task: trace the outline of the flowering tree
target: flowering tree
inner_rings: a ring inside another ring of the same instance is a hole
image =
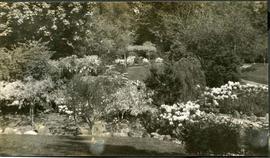
[[[54,87],[53,83],[50,78],[45,79],[40,81],[35,80],[31,78],[26,79],[29,81],[25,82],[20,81],[10,82],[6,82],[4,81],[0,82],[0,101],[5,103],[6,104],[1,104],[1,106],[18,106],[19,110],[22,106],[28,106],[30,111],[29,112],[31,120],[31,124],[34,125],[34,114],[35,106],[38,105],[44,105],[44,103],[48,102],[49,98],[48,99],[48,94]],[[0,107],[3,108],[5,107]]]

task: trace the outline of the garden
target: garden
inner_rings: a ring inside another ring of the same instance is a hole
[[[25,150],[29,147],[19,149],[17,155],[38,155],[46,151],[59,156],[82,155],[85,144],[80,142],[91,139],[90,154],[99,155],[119,154],[124,155],[162,155],[161,151],[166,155],[224,155],[228,156],[237,155],[266,156],[268,152],[269,120],[268,96],[267,26],[267,2],[137,2],[106,3],[86,2],[57,2],[53,3],[41,2],[0,2],[0,141],[0,156],[13,155],[11,147],[18,148],[24,142],[31,146],[31,151]],[[107,142],[106,149],[93,147],[100,139]],[[45,149],[37,152],[32,150],[35,145]],[[61,145],[64,141],[71,143],[66,149]],[[49,145],[55,143],[56,147],[46,146],[45,139]],[[117,149],[112,146],[118,145]]]

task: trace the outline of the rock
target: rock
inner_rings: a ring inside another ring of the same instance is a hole
[[[250,118],[250,120],[255,122],[257,119],[257,118],[253,113]]]
[[[163,140],[167,141],[171,140],[171,136],[169,135],[165,135]]]
[[[12,128],[8,127],[4,129],[3,134],[16,134],[16,130]]]
[[[246,114],[242,114],[244,115],[241,115],[242,120],[243,119],[247,119],[247,115]]]
[[[33,129],[32,126],[28,125],[27,126],[23,126],[19,127],[20,130],[24,132],[27,131],[29,131]]]
[[[38,135],[51,135],[50,131],[47,127],[43,125],[39,125],[36,129],[38,131]]]
[[[149,133],[145,132],[144,132],[142,136],[142,137],[146,138],[150,138],[151,136]]]
[[[24,132],[24,134],[29,135],[37,135],[37,132],[36,132],[32,130]]]
[[[20,131],[15,131],[15,134],[21,135],[23,133]]]
[[[239,112],[235,110],[233,113],[233,117],[239,119],[241,115],[240,114]]]
[[[177,144],[181,144],[179,145],[184,144],[182,142],[176,139],[176,140],[171,141],[175,143]]]
[[[90,128],[80,127],[79,126],[80,135],[85,135],[83,136],[88,135],[90,134],[89,129]]]
[[[155,132],[152,132],[151,135],[152,137],[159,136],[159,134]]]
[[[121,133],[117,132],[119,133],[113,133],[112,135],[115,137],[128,137],[128,134],[126,133]]]
[[[106,132],[104,133],[103,133],[99,136],[107,137],[111,137],[112,136],[110,132]]]
[[[132,137],[136,137],[139,138],[143,137],[143,135],[144,133],[140,131],[132,131],[128,133],[128,136]]]

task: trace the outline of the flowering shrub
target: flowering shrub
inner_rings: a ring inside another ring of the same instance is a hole
[[[189,101],[185,103],[178,103],[171,105],[173,106],[167,105],[161,105],[161,110],[162,108],[163,113],[160,114],[161,119],[165,119],[169,121],[169,125],[178,127],[177,126],[181,127],[183,122],[185,121],[189,121],[194,122],[196,118],[197,118],[203,114],[204,113],[200,111],[200,105],[195,102]]]
[[[79,58],[75,55],[70,56],[56,61],[51,61],[49,62],[52,70],[60,75],[60,76],[70,78],[75,74],[80,74],[85,76],[88,75],[97,75],[101,70],[102,64],[101,66],[101,61],[98,56],[94,55],[90,56],[84,56],[83,58]]]
[[[88,124],[91,129],[92,127],[92,123],[99,120],[106,118],[108,111],[104,110],[109,106],[111,102],[111,98],[112,94],[116,92],[116,90],[124,85],[127,79],[127,78],[118,72],[113,71],[109,69],[103,75],[95,76],[87,76],[75,75],[71,81],[68,85],[66,89],[66,102],[69,110],[73,111],[73,115],[75,119],[78,117],[83,118]]]
[[[155,59],[155,62],[158,63],[162,63],[163,61],[163,59],[159,57]]]
[[[238,82],[233,82],[229,81],[228,83],[217,88],[207,88],[207,86],[203,95],[203,101],[202,103],[204,110],[209,111],[216,112],[229,113],[233,113],[234,110],[245,113],[249,115],[252,113],[254,113],[258,115],[266,115],[264,114],[266,113],[262,111],[267,111],[267,104],[266,99],[268,91],[268,88],[265,86],[261,86],[251,85],[249,84],[243,85]]]
[[[49,78],[39,81],[35,80],[32,78],[28,78],[26,82],[18,81],[13,82],[9,82],[1,81],[0,84],[0,102],[4,102],[6,104],[1,105],[1,109],[5,109],[6,108],[2,106],[4,105],[9,106],[18,106],[18,110],[19,109],[24,106],[28,106],[26,107],[30,109],[30,115],[33,126],[34,120],[34,110],[36,105],[43,107],[47,105],[48,100],[48,93],[53,89],[54,85],[51,79]]]
[[[116,64],[120,64],[125,65],[125,59],[116,59],[115,62]]]
[[[50,78],[49,78],[39,81],[31,79],[30,80],[26,82],[20,81],[18,80],[13,82],[9,82],[1,81],[0,84],[0,100],[8,102],[13,103],[12,105],[22,106],[26,104],[26,102],[39,101],[41,101],[41,98],[45,99],[45,102],[47,97],[48,91],[52,89],[54,85]],[[19,103],[20,104],[15,104],[15,103]]]
[[[120,113],[123,120],[124,115],[127,114],[132,116],[136,116],[141,114],[145,112],[149,112],[154,113],[156,109],[152,106],[151,105],[152,99],[150,98],[151,94],[146,92],[146,88],[144,84],[144,83],[141,82],[137,80],[138,81],[127,81],[124,86],[119,89],[118,89],[116,93],[112,94],[112,101],[111,105],[107,109],[109,113]]]
[[[130,65],[134,65],[135,60],[136,56],[128,56],[127,59],[127,64]]]
[[[145,58],[142,59],[143,64],[149,64],[149,60]]]
[[[124,59],[116,59],[115,62],[117,64],[125,65],[125,64],[127,61],[127,65],[134,65],[136,57],[137,56],[128,56],[126,60]]]

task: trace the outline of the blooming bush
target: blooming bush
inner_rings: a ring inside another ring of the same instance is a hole
[[[233,82],[229,81],[228,83],[217,88],[208,88],[206,87],[203,97],[202,106],[204,110],[214,112],[218,112],[231,114],[236,110],[245,114],[250,115],[253,113],[257,115],[263,116],[266,112],[264,111],[267,111],[267,102],[266,100],[268,92],[268,88],[265,86],[261,86],[251,85],[249,84],[243,85],[238,82]]]
[[[85,76],[88,75],[96,75],[102,71],[102,66],[101,61],[99,57],[95,55],[89,56],[84,56],[83,58],[79,58],[75,55],[70,56],[56,61],[50,61],[51,70],[58,74],[60,78],[63,77],[71,78],[76,74],[80,74]]]
[[[161,105],[161,108],[164,112],[159,116],[163,119],[165,119],[169,121],[169,125],[178,127],[177,126],[181,127],[183,122],[186,121],[194,122],[196,118],[197,118],[203,114],[204,113],[200,111],[200,105],[195,102],[189,101],[185,103],[178,103],[171,105],[173,106],[167,105]]]
[[[149,60],[145,58],[142,59],[143,64],[149,64]]]
[[[112,94],[112,101],[111,105],[107,109],[109,113],[120,113],[123,120],[123,118],[125,114],[133,116],[135,116],[148,112],[154,113],[156,109],[152,106],[151,107],[152,99],[150,98],[151,94],[152,93],[148,93],[147,94],[145,85],[141,82],[137,80],[138,81],[127,81],[124,86],[119,89],[118,89],[116,93]]]
[[[128,56],[127,59],[127,64],[130,65],[134,65],[135,60],[136,56]]]
[[[0,102],[6,103],[1,105],[1,109],[5,109],[6,107],[4,106],[17,106],[18,108],[19,109],[23,107],[27,107],[27,109],[30,109],[30,115],[33,126],[34,120],[34,112],[36,105],[45,109],[49,108],[47,107],[46,107],[48,100],[48,94],[54,87],[54,85],[51,79],[49,78],[39,81],[35,80],[32,78],[27,78],[26,82],[19,81],[11,82],[0,81]]]
[[[125,65],[125,60],[123,59],[116,59],[115,62],[116,64],[120,64]]]
[[[155,62],[158,63],[162,63],[163,61],[163,59],[159,57],[155,59]]]

